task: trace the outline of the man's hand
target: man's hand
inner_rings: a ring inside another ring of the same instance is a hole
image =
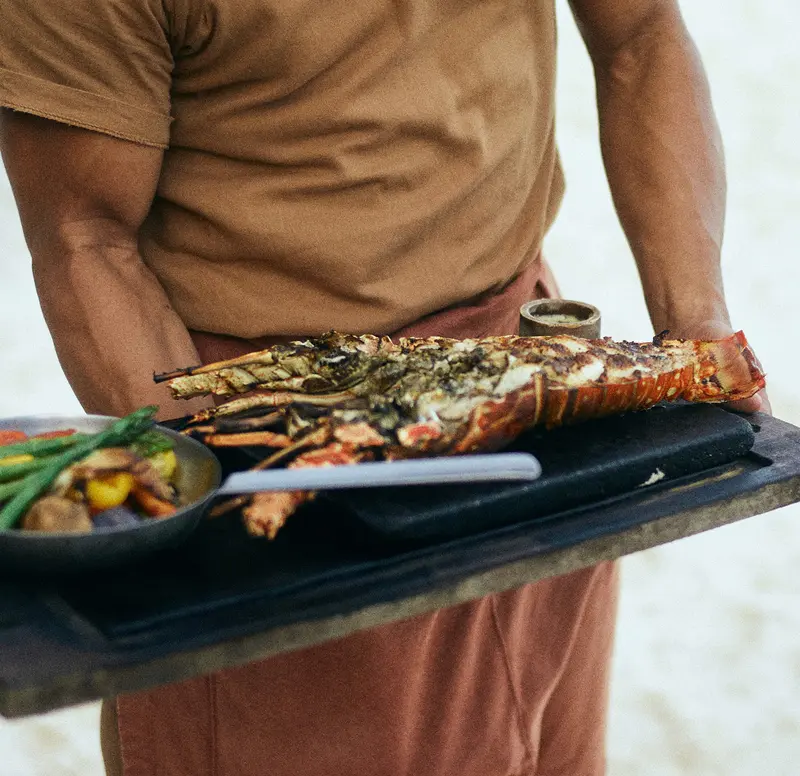
[[[669,331],[669,338],[674,338],[700,340],[716,340],[723,339],[734,333],[734,329],[727,323],[723,321],[708,320],[681,326],[676,326]],[[771,414],[771,407],[765,389],[750,398],[729,403],[724,406],[736,411],[749,414],[756,412],[763,412]]]
[[[610,188],[619,217],[637,264],[654,331],[668,330],[672,336],[694,339],[717,339],[733,332],[724,294],[720,261],[725,208],[726,185],[722,146],[701,60],[685,26],[676,0],[569,0],[595,69],[602,152]],[[769,405],[764,394],[732,405],[742,411],[769,410]]]

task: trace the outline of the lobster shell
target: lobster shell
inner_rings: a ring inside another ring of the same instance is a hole
[[[265,459],[264,466],[287,461],[290,467],[347,464],[378,457],[388,460],[421,456],[462,454],[500,449],[526,429],[542,425],[548,428],[630,411],[641,411],[664,401],[725,402],[749,398],[765,386],[765,375],[742,331],[718,341],[669,340],[660,335],[650,343],[615,342],[609,339],[583,340],[572,337],[492,337],[479,340],[456,340],[437,337],[400,339],[396,344],[384,336],[331,334],[250,354],[227,361],[155,377],[169,382],[175,397],[191,397],[203,392],[237,397],[191,418],[187,433],[202,422],[207,444],[223,445],[244,442],[283,449]],[[246,526],[252,534],[273,537],[288,516],[313,493],[265,493],[254,496],[243,512]],[[270,430],[223,433],[223,421],[217,429],[214,421],[264,409],[268,412]]]

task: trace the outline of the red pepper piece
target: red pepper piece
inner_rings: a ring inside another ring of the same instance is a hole
[[[18,430],[4,430],[0,430],[0,445],[15,444],[24,441],[28,439],[27,435],[23,432]]]
[[[38,439],[52,439],[70,436],[76,433],[76,429],[65,429],[63,430],[56,430],[47,432],[43,432],[35,435],[31,438]]]

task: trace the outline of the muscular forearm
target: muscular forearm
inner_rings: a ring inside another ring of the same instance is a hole
[[[66,239],[62,235],[57,239],[40,240],[32,246],[34,274],[42,308],[64,371],[82,406],[90,413],[121,415],[145,404],[159,404],[161,419],[182,415],[200,405],[171,400],[167,387],[156,385],[152,379],[152,373],[198,363],[198,356],[184,324],[172,309],[162,288],[141,261],[134,245],[114,242],[113,237],[84,239],[73,236]]]
[[[656,331],[669,329],[678,333],[705,321],[728,322],[719,263],[725,210],[725,176],[720,137],[711,106],[706,78],[696,51],[677,13],[667,13],[643,26],[641,31],[605,61],[596,62],[601,143],[611,190],[619,216],[637,262],[651,319]]]
[[[167,388],[153,384],[152,373],[197,363],[198,357],[186,328],[172,308],[164,291],[140,259],[137,246],[138,232],[150,209],[160,175],[163,152],[157,148],[137,144],[22,113],[0,110],[0,150],[15,196],[26,240],[33,260],[34,275],[42,309],[66,375],[83,407],[90,412],[121,415],[147,403],[159,404],[161,418],[176,417],[198,408],[198,403],[172,401]]]

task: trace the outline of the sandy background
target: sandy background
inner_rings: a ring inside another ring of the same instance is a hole
[[[795,776],[800,770],[800,581],[800,509],[792,507],[631,557],[623,562],[623,593],[617,645],[610,737],[610,776]],[[800,425],[796,332],[800,190],[800,118],[796,80],[800,71],[800,46],[796,43],[800,9],[791,0],[706,0],[685,5],[686,18],[705,59],[725,140],[729,173],[729,204],[725,259],[726,284],[735,322],[749,334],[769,372],[775,415]],[[613,213],[598,156],[591,71],[563,1],[559,3],[562,22],[559,92],[560,106],[559,135],[569,183],[565,207],[546,247],[567,296],[594,302],[604,310],[604,333],[620,338],[645,339],[651,334],[633,264]],[[1,415],[80,410],[58,367],[34,294],[27,255],[6,181],[0,172],[0,239],[3,275],[0,290]],[[100,776],[102,771],[95,731],[99,706],[91,705],[17,722],[0,721],[0,776]]]

